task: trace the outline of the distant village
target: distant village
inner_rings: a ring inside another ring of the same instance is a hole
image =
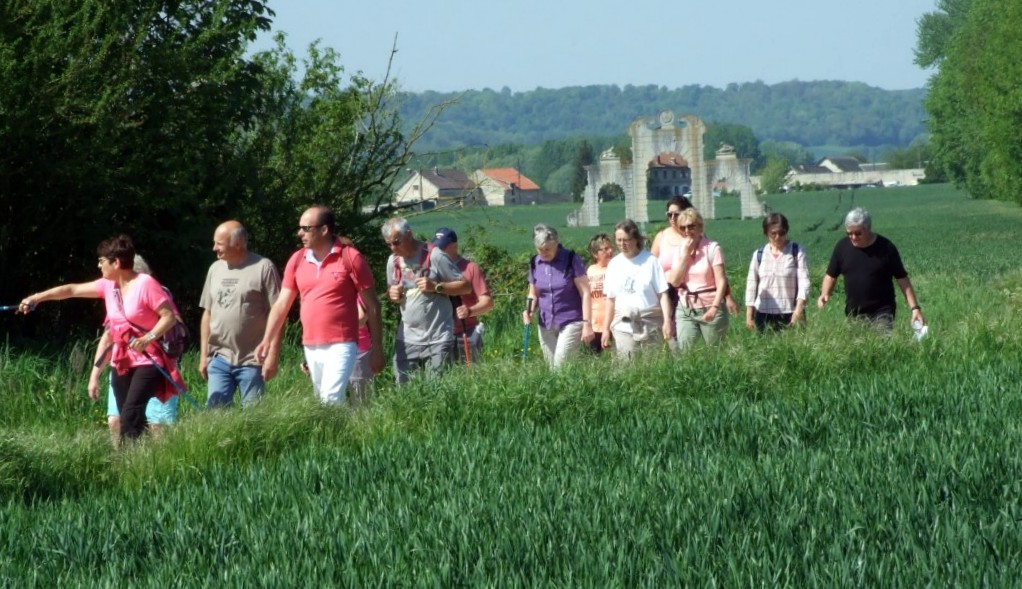
[[[408,176],[395,192],[395,204],[427,209],[456,202],[462,205],[507,206],[572,201],[571,195],[546,192],[532,180],[513,167],[480,169],[470,175],[459,169],[435,168],[409,171]],[[804,187],[843,189],[870,187],[916,186],[924,176],[924,169],[905,169],[889,170],[884,163],[863,163],[852,157],[826,157],[811,165],[800,165],[790,170],[785,183],[785,190],[794,190]],[[691,192],[691,172],[687,161],[677,153],[665,152],[656,156],[647,166],[649,200],[665,200],[676,194],[687,194]],[[715,181],[713,187],[715,196],[728,188],[724,181]],[[758,191],[761,179],[757,176],[751,176],[752,183]]]

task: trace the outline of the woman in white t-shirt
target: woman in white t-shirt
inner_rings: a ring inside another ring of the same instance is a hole
[[[615,228],[615,240],[620,253],[610,261],[604,278],[603,289],[605,302],[602,344],[604,348],[609,347],[612,332],[618,358],[628,358],[640,349],[655,348],[673,336],[670,318],[670,301],[668,295],[668,283],[659,262],[648,250],[644,249],[645,241],[634,221],[627,219],[618,223]]]

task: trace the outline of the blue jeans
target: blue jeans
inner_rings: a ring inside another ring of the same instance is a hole
[[[232,405],[234,393],[236,389],[240,390],[242,408],[249,407],[260,399],[265,390],[265,384],[261,372],[261,366],[256,365],[234,366],[230,364],[221,356],[214,355],[207,364],[208,384],[208,395],[206,407],[211,408],[228,407]]]

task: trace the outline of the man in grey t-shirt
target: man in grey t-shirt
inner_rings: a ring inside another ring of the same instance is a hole
[[[392,251],[386,266],[389,300],[400,305],[401,318],[396,335],[394,365],[398,384],[406,382],[411,372],[425,367],[432,376],[438,374],[451,362],[454,352],[454,312],[450,297],[469,293],[472,287],[462,276],[454,262],[438,248],[431,248],[424,242],[416,240],[406,219],[397,217],[387,220],[382,229],[382,235]]]
[[[208,382],[207,407],[226,407],[232,404],[235,390],[240,390],[242,407],[250,406],[264,394],[266,382],[275,376],[278,369],[281,337],[277,337],[264,363],[260,364],[253,353],[262,339],[270,309],[280,293],[280,275],[270,260],[248,251],[248,233],[240,223],[232,220],[223,223],[215,229],[213,250],[219,259],[209,268],[199,304],[204,310],[201,322],[199,371]]]

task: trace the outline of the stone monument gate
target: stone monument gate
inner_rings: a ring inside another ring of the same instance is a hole
[[[732,147],[723,146],[714,160],[706,161],[703,157],[703,136],[707,128],[700,119],[692,115],[677,117],[671,110],[663,110],[655,117],[643,117],[635,120],[629,127],[628,133],[632,140],[633,164],[622,164],[612,149],[603,152],[598,163],[586,167],[587,181],[582,208],[568,217],[568,225],[599,226],[599,192],[602,187],[609,184],[618,184],[625,191],[626,217],[640,224],[648,223],[647,166],[659,154],[666,152],[680,153],[689,164],[691,171],[692,202],[706,219],[715,218],[713,191],[717,185],[741,193],[741,218],[758,217],[764,215],[764,206],[758,201],[749,173],[750,160],[737,158]]]

